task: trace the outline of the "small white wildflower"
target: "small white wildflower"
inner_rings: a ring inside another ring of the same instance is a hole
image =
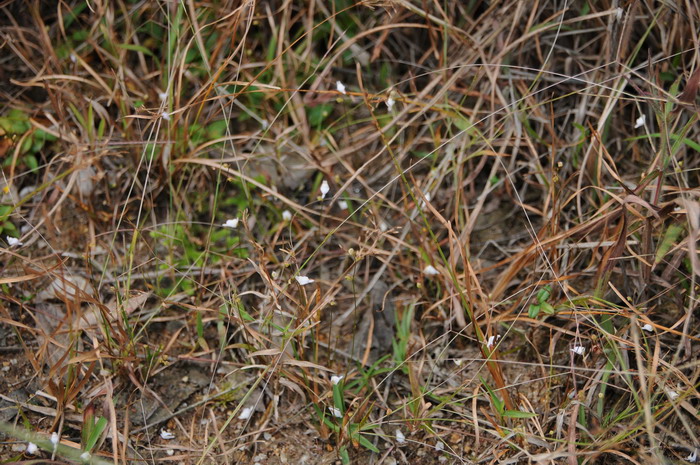
[[[329,409],[334,417],[338,418],[342,418],[342,412],[338,409],[334,407],[329,407]]]
[[[282,217],[284,221],[290,221],[292,218],[292,213],[288,210],[284,210],[282,213]]]
[[[325,180],[324,180],[321,185],[320,188],[321,198],[324,199],[330,190],[328,182]]]
[[[617,21],[621,21],[623,17],[624,13],[624,9],[620,7],[619,6],[616,10],[616,19]]]
[[[38,448],[37,445],[31,442],[29,442],[26,447],[26,453],[32,455],[36,454],[38,452]]]
[[[166,101],[168,97],[168,93],[166,92],[159,92],[158,95],[160,101],[162,102]]]
[[[58,433],[56,432],[52,432],[51,436],[50,441],[54,446],[54,448],[56,448],[60,440],[60,437]]]
[[[175,455],[174,454],[175,451],[172,449],[168,449],[167,451],[166,449],[166,454],[169,456]]]
[[[389,228],[389,226],[386,222],[382,221],[381,221],[379,225],[381,232],[386,232]]]
[[[436,268],[431,265],[427,265],[423,270],[423,274],[427,275],[428,276],[434,276],[439,274],[439,272]]]
[[[84,452],[80,455],[80,459],[84,462],[89,462],[91,458],[91,455],[88,451]]]
[[[233,229],[237,227],[239,222],[239,219],[237,218],[233,218],[235,219],[230,219],[226,221],[226,222],[222,224],[223,227]]]
[[[431,196],[430,192],[426,192],[424,195],[425,200],[421,200],[420,203],[421,208],[423,208],[425,207],[427,202],[430,202],[431,198]]]
[[[337,376],[339,375],[333,375],[330,380],[333,385],[337,385],[344,377],[343,375]]]
[[[677,399],[679,396],[679,394],[674,390],[669,390],[667,393],[670,399],[673,400]]]
[[[71,53],[70,55],[70,59],[72,63],[76,63],[77,61],[77,56],[75,54]]]
[[[170,121],[170,115],[169,113],[164,111],[164,112],[161,113],[161,117],[166,121]]]
[[[570,350],[574,353],[578,355],[584,355],[585,353],[585,347],[581,346],[575,346]]]
[[[262,119],[261,124],[263,130],[267,130],[269,128],[269,124],[267,120],[263,120]]]
[[[392,110],[396,102],[395,101],[392,97],[389,97],[386,101],[386,105],[389,111],[393,111]]]
[[[160,435],[161,438],[165,440],[171,440],[175,438],[175,435],[172,433],[166,430],[161,430]]]
[[[639,118],[636,119],[634,128],[636,129],[641,127],[644,126],[646,119],[646,115],[642,114]]]
[[[437,451],[441,451],[444,450],[445,445],[442,441],[438,440],[435,446],[435,448]]]
[[[250,418],[251,417],[254,410],[254,408],[252,407],[246,407],[244,408],[243,408],[238,418],[238,419],[242,420],[246,420]]]
[[[347,210],[348,208],[348,204],[346,201],[342,200],[341,199],[338,203],[339,208],[343,210]]]
[[[697,461],[698,455],[698,450],[697,448],[693,450],[693,451],[687,458],[686,456],[686,460],[692,463],[694,463]]]
[[[463,361],[462,359],[455,359],[454,362],[457,367],[460,367],[462,365]]]
[[[313,279],[311,279],[306,276],[296,276],[295,278],[298,283],[299,284],[303,286],[315,282],[315,280]]]
[[[400,429],[396,429],[395,435],[397,443],[400,444],[404,444],[406,441],[405,436]]]
[[[486,344],[489,349],[492,349],[495,343],[499,338],[500,340],[500,335],[491,335],[493,336],[489,336],[489,337]]]
[[[18,239],[10,236],[6,236],[7,243],[12,247],[15,246],[21,246],[24,244]]]
[[[652,325],[647,323],[648,324],[646,324],[642,326],[642,330],[649,332],[653,332],[653,328]]]
[[[345,86],[341,81],[337,81],[336,83],[336,87],[337,91],[345,95],[346,95],[346,90]]]

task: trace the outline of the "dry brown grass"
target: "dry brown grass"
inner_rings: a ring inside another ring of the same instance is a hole
[[[93,463],[553,463],[683,463],[697,454],[700,443],[697,295],[700,271],[697,244],[700,227],[698,115],[698,2],[440,2],[415,0],[310,2],[83,1],[42,2],[26,0],[0,4],[2,158],[0,319],[2,459],[32,461],[25,442],[38,443],[42,460],[75,461],[88,449]],[[59,447],[47,440],[53,431],[61,434]]]

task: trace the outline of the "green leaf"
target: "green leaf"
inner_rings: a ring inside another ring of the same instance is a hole
[[[134,44],[129,44],[126,43],[122,44],[117,44],[118,47],[126,50],[140,52],[152,57],[154,56],[152,52],[150,50],[143,46]]]
[[[331,113],[334,105],[326,104],[322,104],[309,108],[307,114],[308,114],[309,124],[314,127],[319,127],[324,121]]]
[[[531,304],[529,307],[528,312],[528,316],[533,319],[537,318],[539,314],[540,310],[540,305]]]
[[[547,301],[551,295],[551,287],[549,286],[545,286],[539,291],[537,295],[537,299],[539,303],[542,303]]]
[[[547,302],[543,302],[540,306],[541,310],[546,314],[548,315],[552,315],[556,312],[553,306]]]
[[[537,414],[530,412],[526,412],[515,410],[506,410],[503,414],[504,417],[513,418],[533,418],[537,416]]]
[[[94,447],[104,431],[108,423],[107,419],[101,416],[97,421],[91,428],[86,442],[84,447],[86,451],[91,452]]]
[[[655,257],[654,263],[655,265],[661,262],[668,253],[672,247],[676,244],[678,238],[685,228],[680,224],[674,223],[669,226],[666,231],[664,235],[663,239],[658,248]]]

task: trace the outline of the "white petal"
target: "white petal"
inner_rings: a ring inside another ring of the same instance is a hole
[[[393,98],[389,97],[386,101],[386,104],[389,111],[391,111],[393,108],[396,102],[395,101]]]
[[[38,448],[37,445],[31,442],[30,441],[27,445],[26,449],[26,453],[33,455],[37,453],[38,452]]]
[[[585,353],[585,347],[581,346],[575,346],[570,350],[573,352],[578,355],[584,355]]]
[[[171,440],[175,438],[175,435],[172,433],[166,430],[161,430],[160,435],[161,438],[165,440]]]
[[[158,95],[160,101],[164,101],[167,100],[168,96],[167,92],[160,92]]]
[[[441,451],[444,450],[445,445],[442,441],[438,440],[435,446],[435,448],[437,451]]]
[[[332,415],[338,418],[342,418],[342,412],[338,409],[334,407],[329,407],[330,412],[331,410]]]
[[[18,239],[10,236],[6,236],[7,243],[12,247],[15,246],[21,246],[24,244]]]
[[[238,418],[242,420],[246,420],[250,418],[251,417],[254,410],[254,408],[252,407],[247,407],[243,408]]]
[[[239,222],[239,219],[237,218],[233,218],[235,219],[230,219],[225,222],[222,226],[228,228],[233,229],[237,227]]]
[[[58,433],[56,432],[52,432],[50,440],[53,445],[56,446],[57,446],[60,440],[60,437]]]
[[[77,56],[75,54],[71,53],[70,55],[70,59],[72,63],[76,63],[77,61]]]
[[[345,86],[341,81],[337,81],[336,83],[336,87],[337,91],[345,95],[346,94],[346,90]]]
[[[284,221],[290,221],[292,218],[292,213],[288,210],[284,210],[282,213],[282,217]]]
[[[343,210],[347,210],[348,208],[348,204],[346,201],[342,200],[341,199],[338,203],[339,208]]]
[[[80,455],[80,459],[84,462],[89,462],[91,457],[91,455],[88,451],[84,452]]]
[[[490,349],[493,347],[494,343],[496,340],[496,336],[495,336],[491,335],[493,336],[489,336],[486,346]]]
[[[641,127],[644,126],[646,119],[646,115],[642,114],[639,118],[636,119],[634,128],[636,129]]]
[[[679,395],[676,391],[672,390],[668,390],[668,392],[667,393],[670,399],[673,400],[677,399],[679,396]]]
[[[331,382],[333,385],[337,385],[343,378],[344,377],[343,375],[337,376],[339,375],[335,375],[331,376]]]
[[[328,183],[325,179],[320,186],[321,197],[323,200],[328,193],[330,189]]]
[[[165,121],[170,121],[170,114],[167,112],[163,112],[162,111],[161,116]]]
[[[649,332],[653,332],[653,328],[651,324],[644,324],[646,325],[642,326],[642,330]]]
[[[315,282],[315,280],[313,279],[311,279],[306,276],[296,276],[295,278],[298,283],[299,284],[303,286]]]
[[[692,463],[694,463],[697,461],[698,455],[698,450],[696,449],[694,449],[692,453],[686,458],[686,460]]]
[[[423,270],[423,274],[427,275],[428,276],[434,276],[439,274],[439,272],[436,268],[431,265],[427,265]]]
[[[397,429],[395,433],[397,443],[400,444],[404,444],[406,441],[405,436],[400,429]]]

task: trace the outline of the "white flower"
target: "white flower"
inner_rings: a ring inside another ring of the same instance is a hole
[[[237,218],[233,218],[235,219],[230,219],[226,221],[226,222],[222,224],[223,227],[233,229],[237,227],[239,222],[239,219]]]
[[[457,367],[460,367],[462,365],[463,361],[462,359],[454,359],[453,361]]]
[[[263,130],[267,130],[269,128],[269,124],[267,120],[263,120],[262,119],[261,124]]]
[[[634,128],[636,129],[641,127],[645,125],[646,117],[647,116],[643,114],[638,118],[636,119]]]
[[[10,247],[17,246],[21,246],[24,244],[18,239],[10,236],[6,236],[7,243],[8,243]]]
[[[644,324],[646,325],[642,326],[642,330],[649,332],[653,332],[653,328],[651,324]]]
[[[166,454],[169,456],[175,455],[174,454],[175,451],[172,449],[168,449],[167,451],[166,449]]]
[[[337,81],[336,83],[336,87],[337,91],[345,95],[346,95],[346,90],[345,86],[341,81]]]
[[[585,353],[585,347],[581,346],[575,346],[570,350],[574,353],[578,355],[584,355]]]
[[[424,208],[426,206],[426,202],[430,202],[431,198],[431,196],[430,192],[426,192],[424,195],[425,200],[421,200],[420,204],[421,208]]]
[[[337,376],[339,375],[333,375],[330,380],[333,385],[337,385],[344,377],[343,375]]]
[[[238,419],[245,420],[249,419],[252,415],[254,408],[252,407],[246,407],[244,408],[243,408],[238,418]]]
[[[60,440],[60,437],[58,433],[56,432],[52,432],[51,436],[50,441],[54,446],[54,448],[57,446]]]
[[[169,113],[164,111],[164,112],[161,113],[161,117],[166,121],[170,121],[170,115]]]
[[[406,441],[405,436],[400,429],[397,428],[395,434],[396,440],[398,444],[404,444]]]
[[[80,459],[84,462],[89,462],[91,457],[91,455],[88,451],[84,452],[80,455]]]
[[[668,390],[668,392],[667,393],[670,399],[673,400],[677,399],[679,396],[679,394],[674,390]]]
[[[423,274],[427,275],[428,276],[434,276],[439,274],[439,272],[436,268],[431,265],[427,265],[423,270]]]
[[[313,279],[311,279],[306,276],[303,276],[299,275],[301,276],[296,276],[295,278],[298,283],[299,284],[303,286],[315,282],[315,280]]]
[[[166,101],[168,97],[168,93],[166,92],[159,92],[158,96],[161,102]]]
[[[282,217],[284,221],[290,221],[292,218],[292,213],[288,210],[284,210],[282,213]]]
[[[328,183],[325,179],[320,186],[321,197],[323,200],[328,193],[330,189]]]
[[[441,451],[444,450],[445,445],[442,441],[438,440],[435,446],[435,448],[437,451]]]
[[[71,53],[70,55],[70,59],[72,63],[76,63],[77,61],[77,56],[75,54]]]
[[[171,440],[175,438],[175,435],[172,433],[166,430],[161,430],[160,435],[161,438],[165,440]]]
[[[339,208],[343,210],[347,210],[348,208],[348,204],[346,201],[342,200],[341,199],[338,203]]]
[[[392,110],[396,102],[395,101],[392,97],[389,97],[386,101],[386,105],[389,111],[393,111]]]
[[[338,409],[334,407],[329,407],[329,409],[334,417],[338,418],[342,418],[342,412]]]
[[[500,335],[491,335],[493,336],[489,336],[489,337],[486,344],[489,349],[492,349],[495,343],[500,337]]]
[[[695,463],[697,460],[698,456],[698,452],[697,448],[693,450],[693,451],[687,458],[686,456],[686,460],[692,463]]]
[[[29,442],[26,447],[26,453],[32,455],[36,454],[38,452],[38,448],[37,445],[31,442]]]

